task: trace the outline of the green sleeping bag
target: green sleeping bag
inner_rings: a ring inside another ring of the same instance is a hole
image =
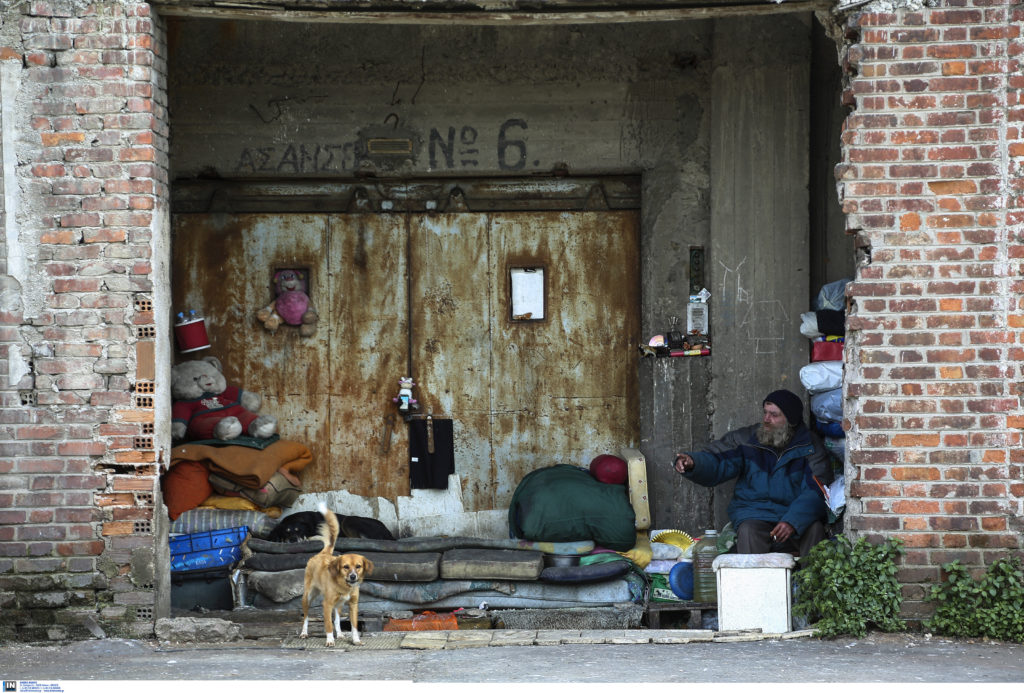
[[[514,492],[509,509],[508,521],[511,537],[534,541],[565,542],[590,540],[601,547],[617,551],[630,551],[636,543],[635,514],[629,500],[626,486],[622,484],[608,484],[597,480],[585,469],[563,463],[531,472],[522,479]]]

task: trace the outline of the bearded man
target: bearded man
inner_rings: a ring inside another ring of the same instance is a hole
[[[729,480],[737,479],[727,512],[737,532],[737,553],[798,552],[803,557],[825,536],[823,520],[827,517],[825,499],[814,477],[827,485],[831,480],[831,467],[827,453],[818,438],[803,424],[803,401],[792,392],[783,389],[772,392],[763,401],[763,419],[761,424],[731,432],[702,451],[676,454],[673,467],[686,478],[703,486],[712,487]]]

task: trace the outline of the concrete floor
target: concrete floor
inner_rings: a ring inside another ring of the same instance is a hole
[[[482,644],[480,631],[417,633],[427,649],[401,647],[403,633],[367,633],[362,647],[347,645],[347,636],[333,651],[324,648],[320,637],[302,641],[294,637],[251,639],[230,643],[180,645],[147,641],[109,639],[73,642],[65,645],[10,645],[0,648],[0,674],[6,680],[28,681],[129,680],[178,681],[196,680],[311,681],[361,680],[430,683],[680,682],[697,683],[783,682],[1024,683],[1024,645],[956,640],[913,634],[872,634],[862,639],[822,640],[805,634],[785,640],[775,636],[716,637],[707,631],[691,640],[692,631],[631,630],[567,632],[535,631],[530,644],[499,645],[494,638],[515,642],[513,632],[489,631],[487,644]]]

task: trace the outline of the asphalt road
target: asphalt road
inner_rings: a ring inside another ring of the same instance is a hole
[[[149,641],[108,639],[75,642],[63,645],[10,645],[0,648],[0,677],[5,681],[140,681],[328,681],[349,680],[475,683],[599,683],[636,682],[737,683],[745,682],[802,683],[902,682],[907,683],[1024,683],[1024,644],[961,641],[918,635],[872,634],[863,639],[812,639],[666,644],[515,646],[426,651],[414,650],[299,650],[282,648],[280,642],[249,640],[238,643],[174,646]]]

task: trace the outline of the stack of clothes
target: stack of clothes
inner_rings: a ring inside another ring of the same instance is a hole
[[[840,469],[831,485],[822,489],[830,507],[830,521],[836,521],[845,504],[844,481],[842,469],[845,458],[845,432],[842,426],[843,414],[843,352],[845,344],[845,286],[851,280],[843,279],[823,286],[814,303],[814,311],[802,314],[801,333],[812,340],[811,362],[800,370],[800,380],[810,396],[810,406],[815,430],[821,435],[825,446],[839,462]]]
[[[298,473],[312,461],[312,454],[304,444],[280,439],[277,435],[266,440],[244,436],[228,441],[203,441],[177,444],[172,448],[169,468],[161,477],[162,496],[172,522],[176,521],[185,513],[200,508],[264,513],[271,518],[280,518],[283,508],[291,507],[302,491]],[[208,527],[205,529],[221,529],[225,527]],[[256,527],[249,527],[255,533],[259,533]]]

